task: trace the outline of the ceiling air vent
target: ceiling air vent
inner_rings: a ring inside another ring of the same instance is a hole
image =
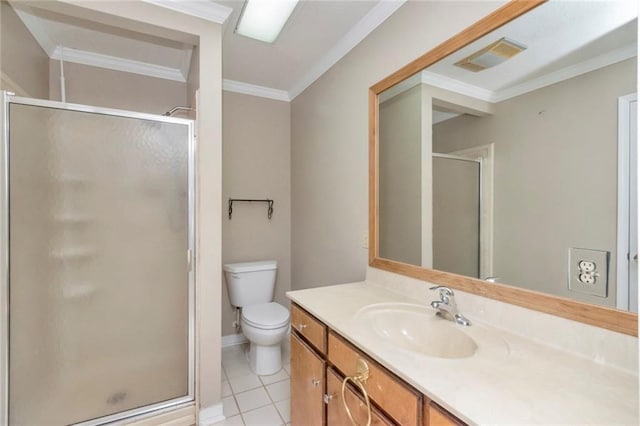
[[[503,38],[459,61],[454,65],[473,72],[478,72],[502,63],[526,49],[526,46],[506,38]]]

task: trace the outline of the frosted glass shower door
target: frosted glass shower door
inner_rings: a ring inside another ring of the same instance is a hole
[[[13,425],[50,425],[109,420],[192,399],[193,280],[188,258],[192,244],[192,121],[88,109],[83,111],[46,106],[60,104],[40,101],[41,105],[9,103],[9,345],[9,422]]]
[[[477,161],[433,154],[433,268],[441,270],[478,278],[480,267],[480,168],[480,163]]]

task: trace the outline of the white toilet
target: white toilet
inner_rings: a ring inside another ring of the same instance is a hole
[[[281,351],[281,342],[288,332],[290,320],[288,310],[280,304],[273,302],[277,265],[277,261],[260,261],[243,263],[225,264],[224,270],[231,303],[235,308],[241,308],[241,330],[250,343],[249,360],[251,369],[258,375],[267,375],[276,373],[282,368]]]

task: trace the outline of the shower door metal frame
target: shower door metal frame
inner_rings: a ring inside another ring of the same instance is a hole
[[[185,125],[188,129],[188,246],[186,256],[188,263],[188,361],[188,395],[77,423],[78,426],[95,426],[156,412],[160,413],[195,401],[195,257],[195,197],[196,191],[195,168],[196,144],[194,120],[145,113],[21,97],[7,91],[0,91],[0,118],[2,122],[2,143],[0,151],[0,387],[0,426],[8,425],[9,399],[9,271],[9,141],[9,104],[16,104],[50,108],[71,111]]]

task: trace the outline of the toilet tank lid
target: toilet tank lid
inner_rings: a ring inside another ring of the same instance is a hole
[[[239,263],[225,264],[223,268],[225,271],[235,273],[249,272],[271,270],[277,269],[277,261],[273,260],[267,261],[260,261]]]

